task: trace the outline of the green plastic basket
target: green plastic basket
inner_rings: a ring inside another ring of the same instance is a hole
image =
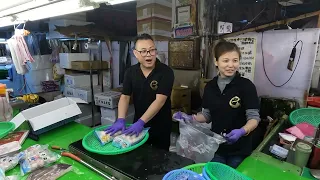
[[[300,108],[302,109],[298,109],[292,112],[289,117],[290,121],[293,125],[296,125],[300,123],[305,122],[310,124],[316,127],[319,125],[320,121],[320,109],[318,108]]]
[[[0,122],[0,139],[4,137],[10,133],[15,127],[15,124],[11,122]]]
[[[198,174],[201,174],[204,167],[206,163],[201,163],[197,164],[194,164],[187,166],[182,169],[185,169],[190,170]]]
[[[121,149],[114,147],[111,142],[103,146],[102,146],[97,138],[94,133],[95,130],[103,130],[112,125],[107,125],[109,126],[104,126],[97,128],[93,130],[84,137],[82,141],[82,144],[85,149],[91,152],[103,155],[116,155],[126,153],[135,149],[142,145],[147,141],[149,137],[149,133],[147,133],[142,141],[135,145],[127,148]]]
[[[224,164],[215,162],[210,162],[205,165],[206,174],[207,173],[209,177],[213,180],[253,180],[232,168]]]

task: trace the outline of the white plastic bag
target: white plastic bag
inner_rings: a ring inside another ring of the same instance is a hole
[[[221,144],[227,141],[221,136],[213,132],[209,129],[204,126],[206,125],[196,122],[180,122],[179,126],[180,134],[176,144],[177,150],[177,154],[188,158],[193,160],[197,163],[203,163],[208,162],[212,160],[220,144]]]

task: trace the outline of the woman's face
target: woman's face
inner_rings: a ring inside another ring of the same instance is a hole
[[[239,60],[239,56],[238,52],[234,51],[229,51],[231,52],[227,52],[222,55],[217,59],[216,58],[215,64],[218,68],[221,76],[224,77],[229,77],[234,75],[239,68],[240,63]]]

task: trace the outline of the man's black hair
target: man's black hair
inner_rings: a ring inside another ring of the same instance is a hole
[[[154,41],[152,37],[148,34],[146,33],[144,33],[139,35],[135,38],[134,43],[134,49],[136,46],[137,41],[142,40],[150,40]]]

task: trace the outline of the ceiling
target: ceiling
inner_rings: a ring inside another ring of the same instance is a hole
[[[304,4],[285,7],[279,5],[278,0],[216,0],[219,4],[219,14],[218,19],[221,21],[232,22],[234,25],[234,31],[237,31],[279,20],[291,17],[293,17],[310,12],[320,10],[320,0],[304,0]],[[95,28],[97,28],[101,31],[111,33],[116,36],[123,36],[130,37],[135,36],[137,32],[136,23],[136,1],[111,6],[103,5],[98,9],[96,9],[87,13],[87,21],[95,23]],[[42,20],[40,21],[30,22],[26,23],[26,29],[31,31],[48,32],[47,20]],[[7,38],[10,34],[6,32],[12,32],[13,27],[8,27],[4,28],[0,28],[0,38]]]

